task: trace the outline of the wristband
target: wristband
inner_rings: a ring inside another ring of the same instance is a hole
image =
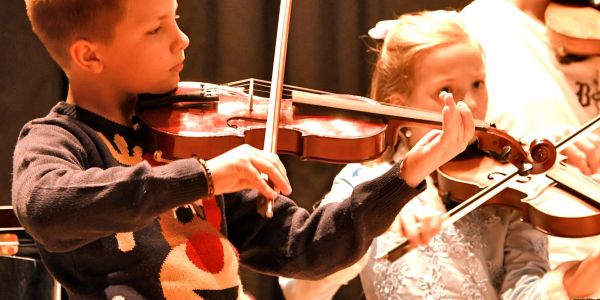
[[[207,184],[207,190],[208,194],[207,197],[210,197],[214,196],[214,184],[211,171],[210,170],[207,166],[206,161],[202,159],[198,159],[199,162],[203,168],[205,173]]]

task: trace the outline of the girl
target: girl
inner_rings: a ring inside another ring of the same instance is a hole
[[[599,271],[600,254],[599,250],[582,262],[561,263],[554,271],[549,271],[546,236],[520,220],[520,212],[508,207],[490,205],[481,207],[433,237],[439,227],[440,218],[422,212],[426,208],[445,211],[434,184],[428,184],[428,189],[404,207],[397,218],[397,225],[373,242],[369,253],[356,265],[316,282],[281,279],[281,284],[287,299],[318,299],[320,294],[330,299],[339,286],[360,272],[362,285],[367,299],[495,299],[499,298],[530,299],[580,297],[588,296],[600,286],[593,274]],[[487,97],[484,56],[480,47],[466,32],[455,12],[435,11],[401,16],[395,25],[387,34],[374,71],[371,96],[379,101],[437,112],[443,104],[442,100],[447,92],[467,104],[476,119],[484,119],[487,109]],[[402,157],[428,130],[420,128],[409,128],[403,132],[397,150],[385,160],[368,165],[351,164],[344,168],[336,178],[331,191],[322,203],[337,202],[351,192],[354,186],[383,172]],[[403,235],[414,244],[421,246],[393,262],[374,258],[389,250]]]

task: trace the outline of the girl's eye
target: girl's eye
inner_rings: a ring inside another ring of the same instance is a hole
[[[448,87],[444,87],[440,89],[438,94],[442,92],[453,93],[453,89],[451,87],[447,86]]]
[[[482,80],[478,80],[473,83],[473,88],[474,88],[478,89],[483,87],[485,84],[486,83]]]

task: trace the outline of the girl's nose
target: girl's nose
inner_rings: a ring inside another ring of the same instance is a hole
[[[464,97],[460,98],[469,108],[472,112],[476,111],[478,107],[478,105],[475,97],[469,92],[468,92],[464,94]]]

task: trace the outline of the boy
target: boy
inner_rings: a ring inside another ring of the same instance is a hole
[[[176,87],[189,40],[177,27],[176,0],[25,0],[34,31],[70,79],[67,100],[58,103],[46,117],[29,122],[22,130],[14,154],[13,205],[21,223],[36,240],[43,261],[52,274],[67,290],[71,299],[132,299],[143,298],[162,299],[245,299],[237,269],[240,262],[257,271],[291,277],[318,278],[351,264],[365,253],[372,239],[389,227],[401,207],[424,188],[424,177],[466,147],[474,132],[472,116],[464,104],[455,105],[451,97],[445,100],[444,131],[430,134],[407,155],[406,159],[381,177],[358,187],[349,199],[341,203],[323,206],[310,214],[282,195],[276,198],[273,219],[264,219],[256,211],[256,201],[260,196],[277,197],[276,190],[288,195],[291,191],[283,166],[277,157],[247,146],[241,146],[206,162],[191,158],[156,167],[143,160],[143,152],[133,121],[138,93],[165,93]],[[260,173],[266,173],[274,183],[273,190],[261,178]]]

